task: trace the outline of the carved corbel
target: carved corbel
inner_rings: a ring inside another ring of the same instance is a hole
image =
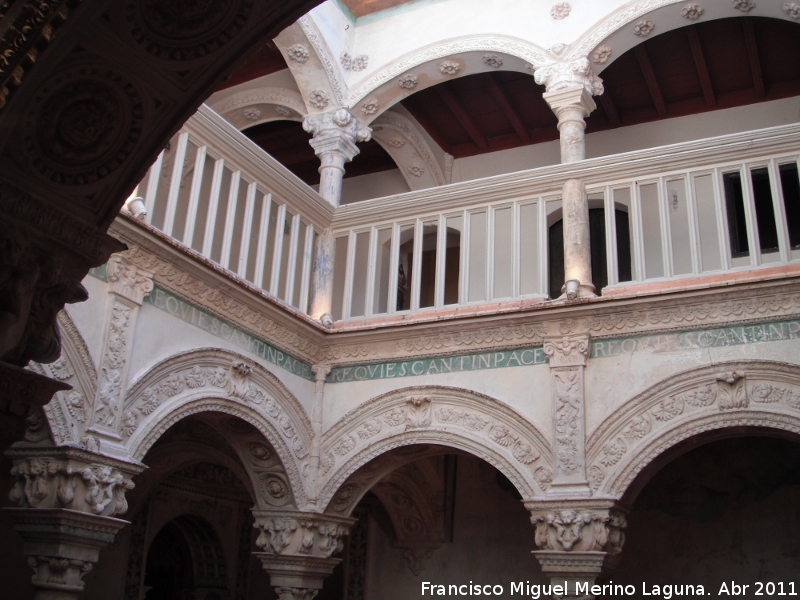
[[[553,450],[554,473],[552,485],[548,491],[549,495],[589,494],[589,490],[586,478],[585,433],[584,369],[589,350],[589,335],[572,335],[556,338],[545,338],[543,350],[548,357],[550,363],[554,421]]]
[[[270,576],[271,582],[281,600],[292,599],[311,600],[322,587],[324,580],[341,560],[332,556],[343,548],[343,539],[355,522],[355,519],[294,511],[254,511],[255,520],[254,527],[260,531],[256,544],[262,551],[255,553]]]

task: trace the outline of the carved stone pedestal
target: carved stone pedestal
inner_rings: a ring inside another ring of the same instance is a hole
[[[265,551],[256,553],[264,568],[269,573],[271,583],[281,600],[312,600],[322,588],[325,579],[342,559],[331,557],[343,548],[343,538],[355,522],[355,519],[292,511],[253,511],[255,518],[254,527],[261,531],[255,545]]]
[[[538,549],[533,553],[541,565],[543,573],[550,577],[552,585],[562,587],[556,597],[565,598],[583,598],[592,597],[591,586],[606,578],[617,565],[625,538],[624,531],[627,525],[626,510],[613,501],[574,500],[554,502],[526,502],[525,506],[531,513],[531,521],[535,528],[535,543]]]
[[[34,600],[75,600],[84,589],[83,577],[99,559],[100,550],[110,545],[118,531],[129,523],[119,519],[64,509],[5,508],[6,513],[10,515],[17,531],[24,541],[24,551],[34,572],[32,582],[36,590]]]

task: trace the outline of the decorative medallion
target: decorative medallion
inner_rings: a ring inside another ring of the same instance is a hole
[[[315,90],[310,93],[309,98],[309,102],[315,107],[319,109],[325,108],[329,104],[329,100],[328,96],[326,92],[322,90]]]
[[[439,65],[439,69],[441,73],[452,76],[458,74],[461,69],[461,65],[457,62],[451,61],[442,61]]]
[[[499,69],[503,64],[503,59],[499,56],[495,54],[488,54],[483,56],[483,61],[485,65],[492,68]]]
[[[643,20],[637,23],[633,30],[634,34],[640,37],[646,37],[652,32],[656,25],[650,20]]]
[[[592,54],[592,61],[596,64],[605,64],[608,60],[612,53],[612,50],[609,46],[603,45],[597,48]]]
[[[367,55],[359,55],[354,58],[352,62],[352,71],[361,71],[367,68],[368,64],[368,60],[369,60]]]
[[[566,2],[561,2],[552,6],[550,13],[552,18],[556,20],[562,20],[568,17],[571,11],[571,5]]]
[[[412,74],[407,74],[402,76],[398,80],[398,84],[400,88],[405,89],[413,89],[418,83],[418,77]]]
[[[30,102],[24,118],[27,134],[24,138],[25,150],[34,169],[54,183],[65,185],[87,185],[102,179],[117,169],[134,149],[143,130],[144,107],[142,99],[136,88],[121,75],[107,68],[85,66],[61,70],[58,75],[42,86]]]
[[[256,108],[251,107],[243,109],[242,113],[245,119],[249,121],[254,121],[258,120],[261,116],[261,111]]]
[[[296,62],[301,64],[306,62],[310,55],[309,51],[304,45],[300,44],[294,44],[287,49],[287,54],[290,59]]]
[[[126,18],[132,36],[147,52],[164,60],[183,61],[198,59],[213,53],[236,36],[246,23],[252,11],[254,0],[147,0],[139,1],[129,0],[126,4]]]
[[[399,137],[394,137],[386,141],[386,143],[393,147],[398,148],[404,146],[406,142],[403,138]]]
[[[783,5],[783,10],[790,18],[795,19],[800,19],[800,5],[794,2],[790,2]]]
[[[682,7],[681,13],[683,17],[689,20],[695,21],[699,19],[703,14],[705,10],[698,4],[690,4]]]
[[[282,106],[275,106],[275,111],[279,114],[285,117],[289,117],[292,113],[292,110],[286,107]]]
[[[375,98],[370,98],[364,102],[359,111],[364,115],[372,115],[376,114],[379,108],[379,101]]]
[[[406,170],[409,174],[415,177],[421,177],[425,173],[425,169],[421,164],[417,163],[413,163],[409,165]]]

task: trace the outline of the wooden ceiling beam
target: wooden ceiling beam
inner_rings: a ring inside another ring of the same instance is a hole
[[[695,65],[700,81],[706,105],[710,108],[716,106],[716,98],[713,89],[699,37],[696,25],[692,25],[685,28],[694,60]]]
[[[646,50],[644,44],[640,44],[635,47],[635,53],[646,82],[650,94],[658,114],[661,118],[667,115],[666,106],[661,91]]]
[[[617,127],[620,123],[620,118],[612,97],[609,90],[605,89],[602,95],[596,97],[603,109],[611,125]]]
[[[403,105],[420,125],[446,153],[453,154],[451,145],[438,128],[425,114],[411,103],[403,103]]]
[[[757,97],[761,98],[765,97],[765,86],[761,69],[758,49],[752,22],[750,18],[741,19],[745,39],[745,43],[753,82]]]
[[[500,105],[507,118],[514,129],[518,137],[525,143],[530,143],[530,137],[518,115],[514,109],[510,104],[505,94],[501,89],[493,74],[489,73],[486,78],[487,84],[490,91]]]
[[[444,84],[440,84],[432,88],[437,91],[441,99],[445,102],[459,122],[479,148],[484,152],[489,150],[488,144],[486,139],[482,132],[477,127],[472,119],[459,102],[446,88]]]

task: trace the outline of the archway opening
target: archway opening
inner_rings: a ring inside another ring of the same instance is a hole
[[[800,446],[799,440],[753,435],[718,440],[694,448],[674,459],[653,475],[646,470],[640,477],[652,477],[642,488],[632,505],[622,558],[614,578],[615,583],[633,583],[639,591],[642,581],[659,585],[702,584],[706,592],[714,595],[719,592],[722,582],[734,581],[751,584],[744,595],[750,597],[756,593],[753,582],[788,581],[800,570]]]
[[[440,445],[416,444],[390,450],[363,466],[346,481],[332,499],[327,511],[357,518],[343,554],[341,592],[345,598],[360,599],[379,596],[388,600],[398,600],[418,595],[422,581],[459,585],[477,583],[502,585],[506,594],[522,572],[532,582],[547,583],[532,553],[534,532],[520,494],[509,479],[493,466],[471,454]],[[326,600],[337,598],[330,589]]]

